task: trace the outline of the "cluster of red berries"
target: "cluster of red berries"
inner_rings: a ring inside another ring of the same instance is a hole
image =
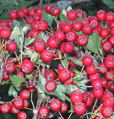
[[[109,12],[105,13],[105,11],[101,10],[97,12],[96,16],[86,17],[81,9],[77,9],[75,10],[69,10],[66,15],[67,19],[66,21],[57,20],[59,28],[50,32],[50,34],[48,30],[48,37],[47,42],[43,39],[39,38],[34,41],[32,45],[27,46],[33,53],[35,52],[40,54],[40,58],[44,64],[53,61],[53,59],[63,59],[68,53],[75,60],[79,60],[81,59],[85,69],[88,78],[91,84],[92,88],[91,92],[87,91],[83,94],[79,89],[71,92],[70,97],[69,95],[71,101],[74,105],[74,112],[78,115],[83,115],[89,108],[93,103],[95,98],[101,100],[101,104],[100,108],[92,110],[96,113],[100,113],[106,118],[111,117],[114,107],[114,99],[113,95],[114,89],[113,81],[114,77],[114,58],[113,54],[111,50],[114,46],[114,12]],[[48,29],[48,23],[44,20],[42,16],[44,10],[41,8],[28,10],[28,9],[24,7],[17,12],[14,10],[9,13],[9,15],[12,20],[1,20],[0,25],[0,37],[3,39],[8,39],[11,34],[11,25],[14,19],[24,19],[26,16],[26,23],[30,25],[31,29],[27,33],[25,37],[30,38],[35,38],[35,36],[39,36],[40,32],[46,32]],[[76,70],[81,69],[76,64],[68,60],[68,66],[66,69],[61,62],[58,64],[58,68],[56,72],[51,69],[45,69],[44,74],[41,68],[39,72],[48,80],[45,86],[46,91],[51,92],[55,92],[58,82],[65,85],[76,85],[76,82],[74,80],[75,76],[75,72],[73,69],[75,68]],[[27,83],[27,89],[20,91],[20,97],[18,97],[13,100],[13,104],[2,104],[0,109],[2,113],[7,113],[11,111],[12,113],[17,114],[19,119],[23,119],[27,118],[27,114],[23,111],[20,110],[29,106],[28,99],[30,95],[29,91],[33,91],[36,89],[34,84],[32,81]],[[19,77],[24,77],[25,79],[27,73],[31,73],[34,70],[36,70],[36,64],[31,61],[29,57],[25,56],[22,61],[12,61],[14,57],[9,57],[5,63],[3,79],[6,80],[10,80],[9,74],[12,73],[16,74]],[[82,47],[87,45],[89,36],[94,32],[98,32],[99,38],[102,42],[102,48],[105,54],[102,62],[99,62],[97,67],[93,54],[88,55],[84,52],[85,53],[81,58],[75,49],[78,47]],[[41,118],[47,118],[49,114],[49,108],[53,111],[67,112],[68,107],[65,102],[62,102],[56,98],[51,100],[49,107],[47,106],[41,106],[38,111],[38,116]],[[60,9],[57,7],[52,5],[48,5],[44,8],[46,12],[54,17],[60,15]],[[10,52],[15,52],[15,56],[18,49],[15,39],[13,40],[8,40],[8,42],[3,50],[7,50]],[[103,119],[103,118],[96,116],[95,119]],[[58,53],[58,50],[60,50],[61,54]],[[78,35],[79,31],[82,33]],[[82,18],[82,20],[79,19]]]

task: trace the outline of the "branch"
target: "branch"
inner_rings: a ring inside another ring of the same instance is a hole
[[[45,8],[45,6],[48,4],[43,4],[43,0],[40,0],[40,3],[39,4],[34,6],[31,6],[27,9],[31,10],[29,9],[35,9],[40,7]],[[74,0],[73,3],[74,4],[80,3],[83,2],[90,2],[92,0]],[[63,0],[61,0],[51,3],[51,5],[55,5],[59,2]]]

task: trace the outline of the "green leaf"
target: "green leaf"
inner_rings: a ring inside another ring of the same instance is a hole
[[[74,91],[78,89],[75,85],[64,85],[64,86],[66,89],[66,93],[70,95],[72,91]]]
[[[54,93],[57,97],[63,101],[65,101],[66,97],[66,95],[64,93],[66,89],[63,85],[57,85],[57,87],[55,91],[54,92]]]
[[[62,13],[61,12],[59,16],[61,21],[63,21],[68,20],[66,16]]]
[[[18,26],[19,27],[20,26],[20,22],[16,20],[13,20],[13,22],[14,26]]]
[[[92,33],[90,36],[89,36],[87,45],[86,46],[90,51],[98,54],[98,47],[99,43],[98,45],[99,41],[99,37],[97,32]]]
[[[2,4],[0,4],[0,15],[2,13],[5,8],[4,8]]]
[[[114,1],[112,0],[102,0],[102,2],[106,4],[109,8],[114,9]]]
[[[8,95],[10,96],[17,97],[18,96],[17,92],[12,84],[9,88]]]
[[[11,75],[11,79],[12,83],[17,90],[20,91],[20,84],[24,82],[25,82],[25,78],[21,77],[20,78],[16,76],[18,75],[11,74],[10,77]]]
[[[45,33],[41,31],[38,37],[38,38],[42,38],[43,40],[43,38],[45,34]]]
[[[65,57],[65,58],[61,60],[61,62],[64,68],[68,68],[69,63],[68,62],[67,57]]]
[[[24,45],[26,46],[31,45],[35,40],[35,38],[30,39],[32,40],[28,40],[30,41],[26,44]]]
[[[75,64],[82,67],[83,65],[82,61],[81,61],[77,59],[72,58],[68,53],[67,55],[67,59],[70,60]]]
[[[82,79],[81,72],[80,72],[77,70],[75,70],[75,76],[74,80],[77,81],[78,79],[78,81]]]
[[[50,0],[43,0],[46,2],[50,3],[52,1]]]
[[[44,9],[43,13],[42,18],[47,22],[50,27],[51,27],[51,26],[53,22],[53,17],[50,13],[49,15]]]
[[[57,2],[57,4],[60,9],[60,10],[67,9],[68,6],[72,5],[72,2],[74,1],[63,1],[65,0]]]

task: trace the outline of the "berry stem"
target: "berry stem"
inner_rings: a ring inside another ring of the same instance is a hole
[[[33,92],[31,92],[31,101],[33,108],[34,110],[35,108],[33,101]]]
[[[97,97],[93,106],[92,111],[93,112],[98,101],[98,99]]]

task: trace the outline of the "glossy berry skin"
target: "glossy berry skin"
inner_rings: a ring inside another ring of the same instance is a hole
[[[114,36],[111,36],[109,39],[109,41],[113,47],[114,45]]]
[[[12,10],[14,11],[9,12],[9,17],[14,20],[15,18],[16,20],[18,16],[16,11]]]
[[[44,75],[46,79],[56,79],[56,73],[52,70],[45,70],[45,74]]]
[[[12,105],[10,109],[10,111],[14,114],[18,114],[20,110],[16,109],[14,105]]]
[[[28,8],[26,7],[22,7],[20,10],[24,12],[26,16],[28,13]]]
[[[43,10],[43,8],[39,8],[41,7],[38,8],[34,11],[41,16],[42,16]]]
[[[66,20],[67,21],[62,21],[62,23],[61,30],[66,33],[72,30],[72,25]]]
[[[41,52],[46,49],[46,44],[44,40],[40,38],[38,39],[36,39],[33,44],[35,51],[40,52]]]
[[[3,39],[8,39],[9,38],[11,34],[11,30],[8,28],[2,28],[0,31],[0,37]]]
[[[34,66],[33,62],[29,60],[24,60],[21,65],[21,68],[24,73],[29,73],[33,70]]]
[[[86,107],[84,103],[80,102],[79,103],[75,103],[73,108],[75,113],[78,115],[83,115],[86,111]]]
[[[16,77],[20,77],[18,78],[23,77],[24,77],[24,73],[22,71],[18,71],[16,75],[18,76]]]
[[[114,68],[114,56],[110,54],[106,56],[104,62],[105,67],[109,69]]]
[[[108,37],[109,33],[109,31],[105,28],[100,31],[100,35],[103,39],[104,38]]]
[[[63,42],[65,38],[65,34],[60,30],[56,30],[54,33],[54,37],[58,39],[61,43],[62,40]]]
[[[41,16],[39,14],[35,13],[33,17],[35,21],[39,21],[41,18]]]
[[[59,43],[58,39],[52,36],[51,35],[47,41],[47,44],[49,47],[54,49],[58,47]]]
[[[65,42],[63,49],[65,53],[70,53],[74,51],[74,47],[73,43],[67,42]]]
[[[88,65],[86,68],[86,70],[87,74],[91,75],[96,73],[97,71],[96,67],[94,66],[96,65],[90,64],[92,65]]]
[[[98,69],[99,72],[103,74],[107,71],[108,71],[108,70],[105,65],[104,63],[101,63],[97,66],[101,69]]]
[[[59,99],[53,99],[52,101],[51,99],[50,105],[50,109],[54,111],[59,111],[61,108],[61,103]]]
[[[66,40],[69,42],[74,42],[76,40],[77,36],[75,32],[74,31],[70,31],[66,33]]]
[[[15,70],[15,66],[14,62],[9,62],[5,64],[5,71],[8,73],[13,73]]]
[[[102,43],[102,47],[104,51],[110,51],[112,47],[112,44],[108,41],[104,41],[106,42]]]
[[[76,14],[75,10],[69,10],[67,13],[67,18],[70,20],[75,20],[77,18],[77,14]]]
[[[17,45],[15,41],[9,40],[8,44],[6,45],[6,49],[11,52],[13,52],[17,50]]]
[[[28,108],[29,104],[28,100],[24,100],[24,104],[23,109],[26,108]]]
[[[61,113],[62,113],[67,111],[68,107],[66,103],[65,102],[61,102],[61,111],[60,109]]]
[[[60,14],[60,8],[55,6],[54,5],[51,9],[51,14],[52,16],[56,16]]]
[[[74,91],[72,91],[70,95],[71,102],[74,103],[72,104],[78,103],[83,101],[83,95],[80,91],[76,90]]]
[[[76,13],[78,18],[80,18],[81,15],[83,17],[84,14],[82,10],[80,9],[76,9],[75,11]]]
[[[94,90],[92,92],[95,98],[101,98],[103,95],[103,89],[100,87],[96,87],[92,89]]]
[[[26,16],[26,23],[30,24],[31,25],[34,21],[33,17],[32,16],[28,16],[27,18]]]
[[[92,83],[94,80],[99,80],[101,78],[99,73],[94,73],[96,74],[89,75],[89,79]]]
[[[101,110],[101,114],[106,118],[108,118],[112,116],[113,112],[113,111],[112,107],[108,106],[103,106]]]
[[[41,59],[45,62],[50,62],[53,58],[53,54],[51,50],[43,50],[40,55]]]
[[[47,118],[49,114],[49,110],[47,106],[41,106],[38,111],[38,117],[43,119]]]
[[[65,69],[61,69],[58,73],[58,77],[61,81],[65,81],[69,79],[70,75],[70,71],[68,69],[64,68]]]
[[[108,83],[107,79],[103,77],[103,78],[100,79],[102,86],[102,88],[107,88],[108,87]]]
[[[2,113],[6,114],[7,113],[10,111],[10,106],[7,104],[2,104],[0,109]]]
[[[27,115],[24,111],[20,111],[17,115],[18,119],[27,119]]]
[[[113,94],[109,91],[105,91],[101,99],[102,101],[107,97],[113,97]]]
[[[79,46],[83,46],[87,44],[88,42],[88,38],[84,35],[80,35],[76,38],[76,42]]]
[[[19,18],[23,19],[25,16],[25,12],[24,12],[20,10],[19,9],[18,13],[17,13]]]
[[[104,10],[99,10],[96,15],[97,19],[100,21],[101,21],[105,20],[105,16],[106,14]]]
[[[53,6],[54,5],[49,4],[45,6],[45,11],[49,14],[51,14],[51,10]]]
[[[82,63],[86,66],[91,65],[93,62],[93,58],[89,55],[85,55],[82,60]]]
[[[20,97],[16,97],[13,102],[13,104],[15,107],[15,108],[19,110],[23,108],[24,104],[24,100]]]
[[[114,98],[112,97],[107,97],[102,100],[103,105],[109,106],[113,107],[114,103]]]
[[[9,74],[5,71],[3,77],[4,80],[10,80]]]
[[[45,84],[45,88],[48,92],[52,92],[56,89],[56,85],[57,86],[55,81],[51,80],[47,81],[47,83]]]
[[[83,33],[87,35],[90,35],[93,31],[92,27],[90,25],[86,24],[87,25],[83,25],[82,30]]]
[[[24,100],[28,99],[30,96],[30,92],[27,90],[25,89],[20,92],[20,97]]]
[[[101,87],[102,89],[102,85],[100,80],[99,79],[95,79],[97,80],[92,81],[92,85],[94,88],[97,87]]]
[[[114,20],[114,13],[110,11],[106,13],[105,18],[106,21],[110,22]]]
[[[74,20],[72,23],[72,26],[75,31],[80,31],[82,28],[82,22],[78,20]]]
[[[32,9],[28,11],[28,15],[30,16],[34,16],[35,12],[35,11],[36,10]]]
[[[48,27],[48,25],[46,21],[44,20],[40,20],[39,26],[39,30],[43,31],[47,31],[46,30]]]

